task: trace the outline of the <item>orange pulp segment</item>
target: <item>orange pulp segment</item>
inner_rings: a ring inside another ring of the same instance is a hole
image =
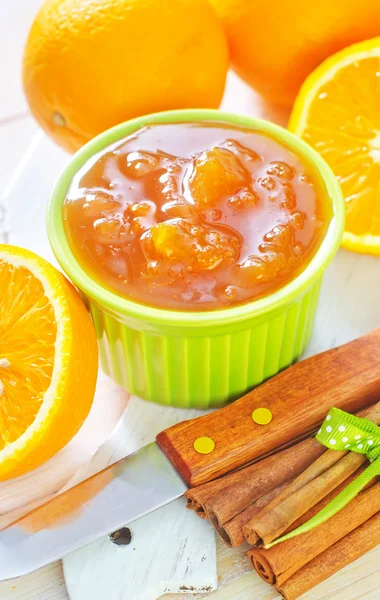
[[[300,136],[317,150],[331,166],[341,185],[346,203],[346,227],[342,243],[344,247],[355,251],[380,255],[380,41],[380,37],[362,43],[356,44],[334,55],[320,65],[305,82],[296,101],[289,124],[289,129]]]
[[[0,245],[0,288],[2,292],[0,299],[0,481],[26,472],[40,465],[62,448],[78,431],[89,411],[93,400],[97,371],[97,348],[95,332],[86,309],[76,291],[60,272],[45,261],[32,253],[13,246]]]

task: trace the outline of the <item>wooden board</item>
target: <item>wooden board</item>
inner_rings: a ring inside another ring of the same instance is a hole
[[[279,595],[260,579],[251,569],[244,553],[230,549],[218,542],[217,547],[219,586],[217,590],[208,594],[168,594],[161,596],[160,600],[279,600]],[[379,582],[380,546],[367,554],[309,592],[303,595],[300,600],[379,600]],[[35,573],[17,580],[0,584],[0,600],[69,600],[64,580],[63,572],[61,563],[56,563]],[[131,600],[125,589],[124,595],[114,595],[111,588],[106,596],[101,600]],[[90,595],[82,596],[81,600],[91,599]]]
[[[87,596],[93,600],[103,600],[107,594],[116,598],[125,592],[129,600],[154,600],[166,592],[177,592],[185,588],[197,591],[216,589],[217,584],[215,538],[212,527],[185,509],[185,502],[182,498],[130,524],[131,542],[126,546],[116,546],[108,535],[63,559],[67,588],[71,600],[81,600]],[[169,423],[176,423],[189,416],[198,416],[202,412],[168,408],[150,404],[132,395],[114,434],[99,450],[91,462],[70,481],[70,485],[84,478],[152,441],[157,433]]]
[[[380,305],[377,298],[378,259],[340,251],[326,273],[313,336],[307,351],[310,355],[350,340],[380,325]],[[46,197],[51,184],[44,175],[46,159],[57,169],[66,158],[47,141],[38,134],[24,160],[20,170],[8,190],[8,210],[10,226],[9,241],[28,245],[37,245],[40,253],[47,255],[49,251],[41,235],[36,237],[35,232],[28,225],[31,221],[37,223],[43,218],[44,202],[39,202],[25,207],[24,190],[39,189],[41,197]],[[219,590],[208,594],[208,598],[218,600],[258,600],[274,600],[277,596],[252,572],[244,554],[224,549],[219,543],[218,550]],[[304,596],[309,600],[335,597],[347,600],[371,600],[378,597],[376,574],[380,551],[376,549],[353,565]],[[5,599],[41,600],[46,598],[67,599],[67,592],[62,583],[62,571],[57,564],[28,577],[12,582],[0,584],[0,597]],[[167,411],[178,411],[151,405],[136,399],[128,421],[130,425],[129,435],[133,435],[134,423],[145,418],[142,431],[155,423],[151,435],[166,426]],[[121,455],[120,438],[116,435],[97,452],[92,462],[83,465],[79,476],[100,468],[108,461]],[[21,504],[30,493],[33,497],[35,487],[31,480],[22,481],[22,487],[6,497],[22,498]],[[111,599],[120,597],[126,600],[133,600],[118,583],[113,589]],[[46,474],[39,479],[46,484],[50,482]],[[62,461],[67,467],[72,468],[71,459]],[[15,217],[25,210],[26,220]],[[184,600],[182,596],[169,596],[173,600]],[[124,397],[119,399],[121,406],[128,400]],[[90,573],[89,582],[93,572],[89,566],[85,572]],[[108,580],[106,569],[100,576]],[[114,389],[114,401],[119,392]],[[327,596],[333,589],[335,596]],[[39,188],[33,187],[37,179]],[[161,410],[161,419],[156,418]]]

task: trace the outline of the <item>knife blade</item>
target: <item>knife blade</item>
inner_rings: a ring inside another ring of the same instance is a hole
[[[181,477],[155,442],[153,442],[51,500],[9,526],[0,533],[0,581],[6,580],[27,574],[61,558],[71,552],[153,511],[183,495],[187,487]]]
[[[160,433],[154,442],[51,500],[0,532],[0,581],[28,573],[61,558],[68,553],[141,517],[181,496],[188,487],[202,484],[288,446],[316,430],[332,406],[354,413],[377,402],[380,392],[380,328],[371,333],[342,346],[327,351],[291,366],[232,404],[203,416],[177,424]],[[264,406],[272,412],[273,420],[264,427],[254,422],[253,411]],[[201,437],[209,437],[213,440],[212,451],[206,454],[197,452],[195,441]]]

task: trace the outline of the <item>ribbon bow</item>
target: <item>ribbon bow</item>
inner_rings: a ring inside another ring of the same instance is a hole
[[[360,418],[333,407],[329,412],[321,428],[316,435],[316,439],[328,448],[336,450],[348,450],[363,454],[372,462],[380,458],[380,429],[376,424],[369,420],[364,418]]]
[[[372,464],[365,470],[316,515],[299,527],[265,547],[270,547],[276,544],[311,530],[329,519],[343,508],[375,477],[380,474],[380,428],[370,420],[352,415],[336,408],[331,408],[316,436],[318,441],[330,449],[344,451],[351,451],[366,455]]]

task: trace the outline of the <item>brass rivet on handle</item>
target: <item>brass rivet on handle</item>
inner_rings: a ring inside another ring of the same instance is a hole
[[[202,454],[209,454],[214,450],[215,446],[215,442],[211,438],[204,436],[196,439],[193,445],[194,448],[197,453]]]
[[[252,418],[255,423],[261,425],[266,425],[270,423],[273,417],[273,416],[270,410],[264,407],[260,407],[260,408],[255,409],[252,414]]]

